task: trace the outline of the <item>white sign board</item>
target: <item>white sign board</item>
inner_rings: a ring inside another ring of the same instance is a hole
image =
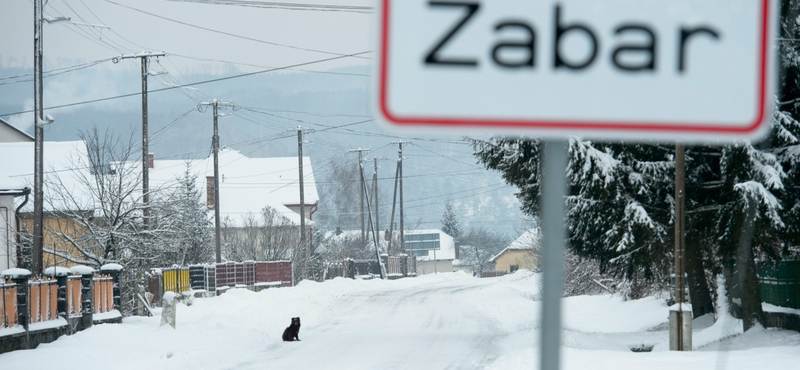
[[[756,138],[767,130],[771,107],[773,19],[777,17],[776,5],[768,0],[381,0],[377,89],[378,107],[382,120],[394,127],[474,128],[561,137],[575,135],[592,137],[683,140]]]

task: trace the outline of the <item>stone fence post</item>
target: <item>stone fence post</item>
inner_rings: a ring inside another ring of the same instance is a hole
[[[22,326],[23,326],[26,332],[26,347],[30,349],[29,326],[29,316],[28,295],[29,281],[31,274],[30,270],[15,268],[2,271],[2,278],[11,280],[16,284],[17,312],[17,323]]]

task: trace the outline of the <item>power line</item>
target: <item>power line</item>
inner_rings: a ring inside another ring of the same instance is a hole
[[[277,71],[289,69],[295,67],[316,64],[341,59],[350,56],[364,54],[370,51],[343,56],[338,56],[306,62],[264,70],[246,73],[202,81],[180,85],[151,90],[148,92],[152,93],[166,91],[174,89],[211,83],[245,77]],[[109,97],[101,98],[79,102],[65,104],[44,108],[49,110],[94,103],[123,98],[141,95],[141,91],[135,93],[131,93]],[[0,114],[0,116],[8,116],[33,112],[33,110],[26,110],[16,112]]]
[[[227,5],[272,9],[296,10],[311,11],[324,11],[347,12],[355,13],[370,14],[374,12],[374,7],[368,6],[354,6],[342,5],[320,4],[296,3],[289,3],[265,1],[241,0],[168,0],[176,2],[189,2],[202,4]]]
[[[148,12],[143,10],[118,3],[111,0],[105,0],[106,2],[125,8],[167,21],[202,30],[215,33],[246,40],[270,45],[304,51],[313,52],[331,55],[351,57],[362,59],[370,59],[368,58],[362,57],[357,54],[345,54],[321,50],[317,49],[307,48],[278,43],[235,34],[227,32],[196,25]]]

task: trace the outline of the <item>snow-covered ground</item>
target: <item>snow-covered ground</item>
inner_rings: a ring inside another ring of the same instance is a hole
[[[525,271],[499,278],[477,279],[462,273],[448,273],[394,281],[337,279],[323,283],[301,282],[297,287],[267,290],[257,293],[241,289],[232,290],[217,298],[195,299],[191,306],[178,304],[176,329],[160,325],[160,318],[126,318],[121,325],[101,325],[32,350],[0,354],[0,369],[191,369],[195,370],[226,369],[383,369],[538,369],[539,276]],[[572,297],[564,299],[563,369],[612,369],[617,370],[794,368],[800,361],[800,332],[756,328],[741,335],[741,324],[728,316],[715,323],[708,316],[695,320],[695,352],[667,352],[668,334],[666,330],[668,309],[664,302],[653,298],[625,302],[614,295]],[[280,336],[292,317],[301,316],[300,342],[282,342]],[[633,353],[630,347],[655,346],[652,353]]]

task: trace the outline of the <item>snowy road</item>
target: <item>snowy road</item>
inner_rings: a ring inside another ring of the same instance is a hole
[[[505,334],[493,325],[490,319],[471,309],[470,292],[478,288],[436,284],[417,290],[396,290],[387,292],[355,294],[337,302],[337,307],[313,326],[307,325],[301,329],[301,343],[276,343],[269,346],[260,359],[241,369],[261,369],[267,363],[271,369],[315,369],[321,365],[334,369],[457,369],[482,368],[498,356],[499,351],[495,343]]]
[[[17,351],[0,355],[0,370],[79,368],[83,370],[139,370],[143,369],[198,370],[269,370],[466,369],[536,369],[538,365],[538,275],[523,271],[506,277],[479,280],[465,274],[444,274],[392,281],[335,279],[324,283],[302,282],[297,287],[267,290],[257,293],[237,288],[218,297],[195,300],[190,306],[178,304],[177,329],[159,325],[160,318],[127,317],[121,325],[101,325],[29,351]],[[605,295],[564,298],[563,370],[605,369],[614,370],[653,370],[790,368],[800,362],[800,332],[759,328],[741,334],[741,325],[728,315],[717,321],[700,318],[694,329],[695,352],[666,352],[668,337],[666,330],[668,308],[662,299],[650,298],[627,302],[616,296]],[[280,336],[292,317],[301,316],[300,342],[282,342]],[[652,353],[632,353],[630,346],[655,345]]]

